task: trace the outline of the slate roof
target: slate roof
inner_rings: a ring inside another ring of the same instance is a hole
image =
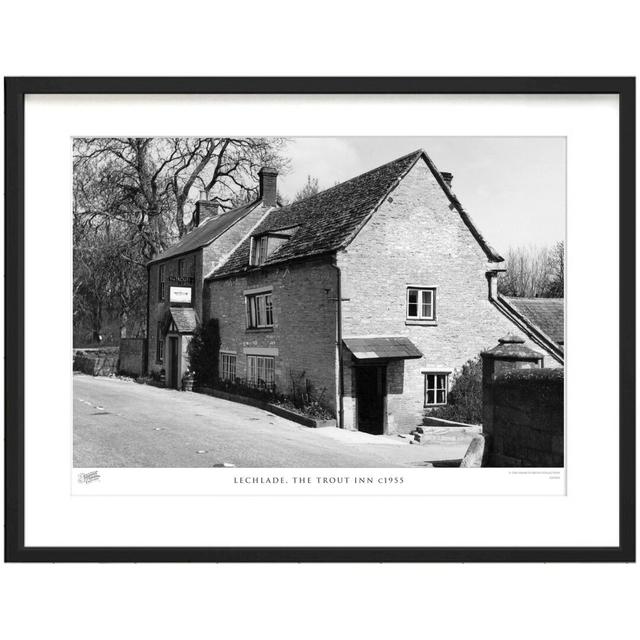
[[[195,331],[197,324],[197,317],[194,309],[187,307],[171,307],[168,312],[170,317],[176,325],[177,329],[180,334],[187,334],[192,333]]]
[[[356,359],[409,359],[422,357],[422,352],[406,337],[356,337],[352,338],[344,338],[343,342]]]
[[[552,339],[557,345],[564,345],[564,298],[526,298],[508,297],[504,296],[510,305],[528,321]]]
[[[170,247],[161,254],[149,262],[149,264],[162,261],[170,258],[196,250],[209,244],[232,226],[257,206],[261,204],[259,200],[251,203],[223,213],[213,218],[209,218],[205,220],[198,226],[184,236],[174,245]]]
[[[347,245],[355,236],[370,216],[420,158],[425,160],[448,197],[480,244],[490,260],[499,261],[503,260],[484,240],[427,155],[422,150],[418,150],[296,203],[272,211],[254,231],[253,235],[294,227],[298,227],[289,241],[273,253],[264,264],[273,265],[293,259],[323,254],[335,251]],[[222,277],[254,268],[249,265],[250,241],[248,237],[222,266],[211,274],[211,278]]]

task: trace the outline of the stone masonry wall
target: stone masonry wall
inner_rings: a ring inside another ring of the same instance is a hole
[[[275,267],[263,268],[244,275],[208,282],[209,317],[218,319],[222,351],[235,353],[237,357],[237,377],[246,377],[246,354],[266,349],[274,350],[276,386],[280,392],[290,393],[292,375],[297,378],[303,373],[312,384],[317,394],[322,394],[323,404],[335,412],[335,341],[336,303],[329,298],[336,297],[336,272],[327,257]],[[274,317],[274,328],[252,330],[246,329],[245,301],[244,290],[273,286],[272,296]],[[271,355],[263,351],[262,355]]]
[[[483,411],[489,439],[489,466],[562,467],[564,462],[564,386],[563,369],[526,369],[507,371],[496,375],[490,380],[483,380],[485,387]]]
[[[389,366],[387,409],[388,432],[408,432],[421,423],[424,412],[424,370],[456,370],[507,333],[523,334],[489,301],[486,274],[488,262],[485,254],[423,161],[419,161],[346,249],[338,253],[337,262],[342,272],[342,296],[351,300],[343,302],[343,336],[407,336],[424,353],[421,359],[393,363]],[[436,288],[436,324],[418,324],[406,320],[406,292],[409,285]],[[345,426],[354,428],[353,408],[352,373],[347,356],[345,362]],[[549,354],[545,354],[545,366],[557,365]],[[528,346],[541,350],[527,340]]]
[[[118,372],[127,375],[136,376],[140,376],[144,374],[144,370],[146,353],[146,338],[124,338],[120,340],[119,355]]]

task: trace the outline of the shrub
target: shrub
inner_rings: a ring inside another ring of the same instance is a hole
[[[214,386],[218,378],[218,363],[220,344],[218,321],[217,319],[210,319],[206,323],[198,325],[188,346],[189,366],[194,375],[195,384],[203,386]]]
[[[286,399],[293,407],[308,416],[321,419],[329,419],[334,417],[333,412],[325,405],[324,400],[326,389],[323,389],[318,395],[312,383],[306,376],[306,372],[302,371],[297,377],[290,370],[291,388],[291,393]]]
[[[448,405],[429,410],[425,417],[438,418],[472,424],[482,424],[482,365],[481,358],[478,356],[467,361],[459,372],[454,376],[448,396]]]

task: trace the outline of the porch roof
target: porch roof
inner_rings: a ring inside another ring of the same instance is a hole
[[[197,317],[193,308],[179,308],[175,307],[169,309],[169,313],[170,319],[175,325],[178,333],[183,334],[188,334],[193,333],[197,325]],[[171,324],[169,323],[169,329]]]
[[[397,336],[395,337],[352,337],[343,339],[343,343],[356,359],[360,360],[369,359],[410,359],[419,358],[423,355],[419,349],[413,344],[409,338]]]

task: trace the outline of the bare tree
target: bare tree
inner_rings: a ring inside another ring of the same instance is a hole
[[[305,199],[318,193],[319,191],[319,183],[317,178],[308,175],[307,180],[304,186],[298,191],[294,197],[292,202],[296,202]]]
[[[533,298],[538,297],[562,297],[564,293],[564,243],[559,242],[553,248],[532,246],[526,247],[518,247],[509,249],[505,258],[506,272],[500,276],[498,283],[500,293],[508,296]]]
[[[565,261],[565,245],[563,240],[554,245],[551,251],[551,272],[551,279],[546,293],[547,297],[564,297],[564,283]]]
[[[74,322],[90,322],[94,336],[99,335],[104,317],[116,315],[120,318],[121,332],[143,315],[146,296],[140,288],[145,283],[146,273],[144,265],[191,229],[191,209],[200,192],[216,197],[224,208],[231,208],[237,199],[254,198],[257,193],[258,171],[265,164],[286,172],[289,161],[281,154],[286,140],[278,138],[91,138],[74,140],[74,174],[73,197],[74,232]]]

